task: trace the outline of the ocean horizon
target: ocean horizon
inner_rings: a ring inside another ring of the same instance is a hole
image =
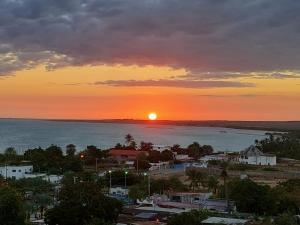
[[[0,151],[4,152],[7,147],[14,147],[20,155],[26,150],[30,148],[40,147],[45,148],[52,144],[57,145],[65,149],[65,146],[72,143],[76,145],[78,151],[82,150],[88,145],[94,145],[102,149],[107,149],[113,147],[118,143],[124,143],[124,138],[126,134],[130,133],[135,139],[138,144],[142,141],[149,142],[160,145],[171,145],[178,144],[185,147],[194,142],[199,142],[200,145],[211,145],[215,151],[240,151],[254,143],[256,139],[260,140],[266,137],[266,131],[260,130],[235,129],[231,128],[213,127],[187,126],[164,125],[150,124],[135,124],[113,123],[93,123],[81,121],[80,122],[64,121],[38,120],[24,119],[0,119]]]

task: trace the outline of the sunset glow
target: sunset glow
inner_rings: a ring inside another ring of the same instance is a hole
[[[241,1],[232,9],[230,2],[224,2],[224,7],[218,7],[209,1],[203,5],[190,1],[179,1],[175,4],[165,1],[141,1],[137,4],[133,1],[124,1],[124,3],[105,3],[109,10],[105,11],[100,4],[93,5],[90,1],[83,5],[73,8],[68,4],[56,4],[48,8],[56,12],[55,16],[41,9],[41,13],[30,17],[30,13],[24,15],[20,12],[31,12],[30,1],[20,4],[16,1],[6,1],[9,6],[0,1],[0,8],[7,9],[10,16],[1,30],[0,53],[0,117],[75,119],[144,119],[149,109],[155,108],[159,113],[160,120],[298,120],[300,113],[300,56],[296,50],[300,43],[298,36],[296,20],[284,15],[272,18],[281,7],[271,4],[265,17],[256,17],[257,13],[249,13],[251,9],[258,7],[262,3],[245,4]],[[282,24],[275,21],[281,19],[286,22],[276,29],[269,29],[269,24]],[[283,11],[298,9],[285,3]],[[113,17],[103,15],[99,12],[116,13]],[[168,13],[159,20],[162,12]],[[241,15],[246,15],[235,21]],[[149,14],[150,7],[153,12]]]
[[[157,114],[155,113],[149,113],[148,118],[150,120],[156,120],[157,118]]]

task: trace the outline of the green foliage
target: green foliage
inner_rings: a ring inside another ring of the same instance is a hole
[[[124,185],[125,181],[125,170],[114,170],[116,171],[112,171],[111,176],[112,185]],[[128,186],[130,186],[139,183],[140,180],[138,175],[135,174],[130,171],[129,170],[126,176],[126,182]],[[110,175],[107,171],[106,175],[106,179],[109,183]]]
[[[193,159],[198,159],[203,156],[208,154],[212,154],[213,153],[213,149],[212,146],[208,145],[201,146],[198,142],[195,142],[193,143],[187,147],[187,153],[189,156],[195,158]]]
[[[186,172],[187,177],[188,175],[188,179],[190,182],[190,188],[194,191],[195,189],[199,189],[201,187],[206,187],[207,185],[207,174],[200,171],[196,169],[188,169]]]
[[[280,217],[275,218],[274,223],[276,225],[299,225],[299,224],[293,215],[285,213],[279,216]]]
[[[35,194],[48,193],[52,192],[53,186],[51,183],[40,178],[26,178],[28,179],[23,178],[25,179],[14,180],[10,180],[9,183],[10,186],[13,187],[22,193],[25,193],[25,191],[32,191],[34,195]]]
[[[153,144],[150,142],[143,142],[143,140],[140,144],[139,150],[140,149],[142,151],[148,151],[149,152],[153,150]]]
[[[214,176],[209,176],[207,183],[207,185],[210,191],[213,191],[211,192],[216,193],[218,186],[219,182],[217,178]]]
[[[151,179],[150,182],[151,186],[150,190],[151,194],[162,194],[166,191],[187,191],[188,187],[181,181],[176,177],[171,177],[167,179]],[[145,199],[148,195],[148,177],[145,176],[144,178],[140,178],[140,182],[134,185],[129,188],[129,197],[133,199]]]
[[[250,213],[254,213],[258,215],[276,215],[284,213],[288,213],[299,214],[300,198],[300,180],[293,180],[282,183],[277,186],[273,188],[266,185],[260,185],[248,179],[241,180],[237,179],[232,179],[228,184],[229,193],[229,197],[236,202],[238,211],[243,212]]]
[[[79,225],[77,224],[86,225],[96,224],[95,225],[115,223],[122,208],[122,203],[115,199],[107,197],[101,193],[101,186],[93,181],[80,181],[82,182],[71,183],[65,183],[62,188],[59,197],[60,203],[52,209],[47,211],[45,220],[47,224],[52,225]]]
[[[192,210],[192,211],[174,215],[169,218],[167,225],[197,225],[201,224],[202,221],[206,219],[210,216],[210,213],[208,211],[204,210]]]
[[[66,171],[76,171],[74,172],[82,171],[82,165],[80,161],[79,157],[77,157],[72,153],[74,149],[72,151],[71,145],[67,145],[69,146],[69,151],[66,156],[64,156],[61,148],[57,146],[53,145],[52,145],[46,149],[45,150],[39,147],[40,148],[31,149],[27,150],[24,154],[24,159],[32,162],[34,170],[34,172],[47,172],[53,174],[61,174]]]
[[[174,160],[174,156],[172,152],[168,150],[163,150],[165,151],[162,151],[160,155],[161,161],[165,162]]]
[[[13,189],[8,187],[1,187],[0,190],[0,217],[1,225],[24,225],[25,215],[22,206],[21,198],[19,194]]]
[[[300,143],[299,134],[293,133],[287,133],[289,134],[284,134],[280,137],[275,138],[273,134],[269,134],[269,137],[265,139],[258,142],[257,143],[257,147],[264,151],[262,152],[275,154],[276,156],[281,157],[290,158],[300,160]]]

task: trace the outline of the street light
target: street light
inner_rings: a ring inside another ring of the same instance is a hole
[[[111,190],[112,181],[111,183],[111,175],[112,171],[111,170],[107,171],[109,172],[109,179],[110,177],[109,184],[109,194]]]
[[[145,178],[148,174],[148,192],[149,202],[150,200],[151,193],[149,192],[151,192],[150,181],[150,173],[147,174],[145,171],[144,176]]]
[[[128,172],[129,171],[125,171],[124,175],[125,173],[125,189],[127,186],[126,180],[127,181],[126,179]]]

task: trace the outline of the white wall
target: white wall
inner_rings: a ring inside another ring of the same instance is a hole
[[[32,173],[33,169],[33,166],[31,165],[27,166],[1,166],[0,169],[0,173],[4,178],[8,177],[6,178],[20,179],[25,177],[25,173],[26,174]]]
[[[129,190],[127,188],[121,187],[112,187],[109,191],[110,194],[114,194],[121,195],[123,196],[128,195]]]
[[[269,165],[273,166],[276,165],[276,156],[269,156],[263,155],[265,156],[248,156],[248,158],[240,158],[239,162],[246,163],[252,165]]]

